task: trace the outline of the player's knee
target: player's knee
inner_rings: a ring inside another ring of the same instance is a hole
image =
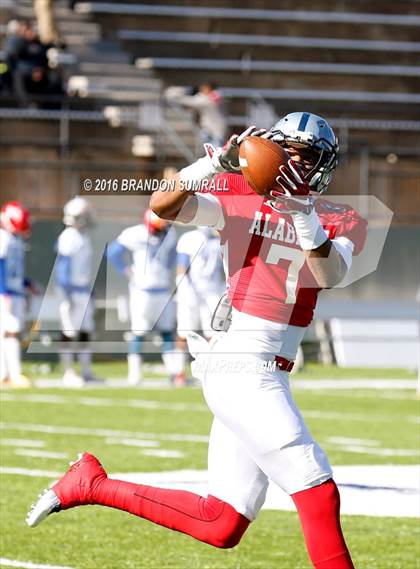
[[[212,537],[213,542],[212,545],[218,548],[225,549],[229,549],[238,545],[250,522],[249,520],[240,514],[236,513],[236,519],[229,519],[228,523],[219,528],[217,534]]]
[[[219,536],[215,536],[212,545],[218,548],[223,549],[229,549],[233,548],[238,545],[240,541],[245,530],[240,534],[235,530],[228,533],[223,534]]]
[[[206,500],[207,511],[209,518],[206,530],[206,535],[204,541],[215,547],[223,549],[227,549],[235,547],[240,541],[242,537],[251,522],[246,517],[239,513],[229,504],[211,496]]]

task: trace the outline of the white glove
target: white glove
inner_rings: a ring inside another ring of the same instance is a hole
[[[251,136],[261,136],[266,133],[266,129],[258,129],[254,126],[250,126],[239,135],[233,134],[223,147],[213,149],[214,153],[211,157],[213,163],[219,172],[222,168],[222,170],[227,172],[236,173],[240,172],[239,159],[239,147],[244,138]]]
[[[302,213],[309,215],[313,208],[313,198],[309,195],[310,187],[308,181],[304,179],[303,175],[299,168],[294,160],[290,159],[287,166],[283,165],[279,167],[279,174],[276,179],[276,181],[282,189],[282,191],[276,190],[270,190],[270,196],[272,200],[269,204],[278,211],[282,211],[286,210],[289,213]]]

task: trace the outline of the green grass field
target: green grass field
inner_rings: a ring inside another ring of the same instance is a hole
[[[212,420],[199,389],[111,389],[102,387],[80,391],[53,388],[3,392],[2,413],[3,429],[1,495],[1,557],[5,559],[83,569],[163,568],[220,569],[293,569],[310,567],[295,512],[262,511],[235,550],[219,551],[183,535],[171,532],[125,513],[95,506],[76,509],[54,515],[34,530],[25,525],[26,512],[38,493],[55,478],[50,475],[30,476],[10,473],[10,469],[20,469],[63,472],[80,451],[89,450],[99,457],[109,472],[149,472],[186,469],[205,469],[207,446],[204,440],[167,440],[167,434],[191,434],[207,436]],[[317,391],[296,389],[295,396],[316,439],[327,449],[332,465],[381,464],[417,464],[419,458],[414,452],[419,449],[418,404],[413,390],[338,389]],[[420,567],[419,524],[415,518],[343,516],[343,527],[357,567],[369,569],[414,569]],[[344,373],[311,365],[296,377],[317,379],[339,377],[415,378],[410,372],[388,371],[348,370]],[[374,439],[391,452],[383,455],[357,453],[331,438]],[[148,448],[128,446],[120,441],[122,437],[141,438],[157,441],[159,450],[181,452],[181,456],[155,456],[147,454]],[[124,376],[125,368],[119,363],[97,365],[96,373],[115,377]],[[30,455],[39,450],[63,456],[38,457]],[[24,445],[19,447],[16,438]]]

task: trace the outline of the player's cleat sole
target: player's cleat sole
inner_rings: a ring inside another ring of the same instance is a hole
[[[35,527],[39,525],[42,521],[52,513],[60,511],[60,502],[57,496],[53,490],[49,489],[40,494],[38,500],[32,507],[26,518],[26,523],[31,527]]]

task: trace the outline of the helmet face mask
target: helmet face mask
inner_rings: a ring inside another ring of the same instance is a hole
[[[90,203],[82,197],[77,196],[70,200],[64,207],[63,213],[64,213],[63,221],[66,226],[77,227],[75,228],[84,229],[93,225],[94,221],[93,216],[93,212]]]
[[[297,112],[288,114],[277,122],[269,132],[269,138],[286,149],[290,148],[298,154],[300,149],[309,156],[309,149],[317,160],[314,159],[312,168],[307,168],[307,164],[303,161],[303,177],[308,181],[312,191],[319,193],[325,192],[331,180],[332,172],[338,164],[338,156],[339,148],[337,139],[332,129],[325,119],[311,113]]]

